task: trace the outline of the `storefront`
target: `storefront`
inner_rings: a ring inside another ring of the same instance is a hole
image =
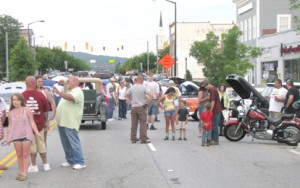
[[[269,82],[274,82],[278,78],[283,81],[285,81],[289,78],[293,78],[294,82],[300,82],[300,36],[294,31],[290,30],[265,36],[258,38],[258,47],[262,49],[262,54],[257,60],[258,69],[257,74],[257,78],[258,84],[268,83]]]

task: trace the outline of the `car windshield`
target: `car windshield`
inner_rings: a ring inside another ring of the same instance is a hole
[[[261,94],[263,97],[270,96],[272,92],[274,87],[267,86],[266,88],[265,86],[265,88],[262,92]]]

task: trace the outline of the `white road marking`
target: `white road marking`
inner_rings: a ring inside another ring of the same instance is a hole
[[[153,151],[157,151],[155,147],[154,147],[152,143],[149,143],[148,145],[151,150]]]
[[[294,153],[298,155],[300,155],[300,152],[293,150],[289,150],[289,151]]]

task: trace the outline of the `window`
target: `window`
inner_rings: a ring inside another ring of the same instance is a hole
[[[251,16],[248,20],[248,40],[251,40],[252,38],[252,20]]]
[[[244,41],[244,32],[243,21],[241,21],[240,24],[240,29],[242,33],[241,37],[241,41]]]
[[[244,20],[244,41],[247,41],[248,39],[248,27],[247,20],[248,19]]]
[[[289,14],[285,14],[287,15],[277,15],[277,32],[285,31],[286,30],[291,29],[291,15]]]
[[[256,20],[256,16],[253,16],[252,23],[252,32],[253,38],[256,38],[257,37],[256,30],[256,23],[257,25]]]

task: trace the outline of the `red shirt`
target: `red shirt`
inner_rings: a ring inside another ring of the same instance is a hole
[[[48,121],[45,118],[45,113],[49,111],[50,109],[50,107],[48,101],[44,95],[43,96],[42,92],[35,90],[27,90],[22,93],[23,97],[24,95],[26,106],[32,110],[35,122],[39,131],[40,131],[45,127],[45,123]]]
[[[211,130],[212,128],[212,120],[213,114],[210,110],[209,112],[205,111],[200,115],[200,120],[202,121],[202,125],[201,127],[205,130]],[[204,123],[208,123],[208,126],[203,126]]]
[[[215,114],[220,113],[222,110],[221,104],[218,91],[217,90],[215,87],[211,87],[209,90],[209,101],[212,102],[210,101],[215,101],[214,108],[213,106],[212,112]]]

